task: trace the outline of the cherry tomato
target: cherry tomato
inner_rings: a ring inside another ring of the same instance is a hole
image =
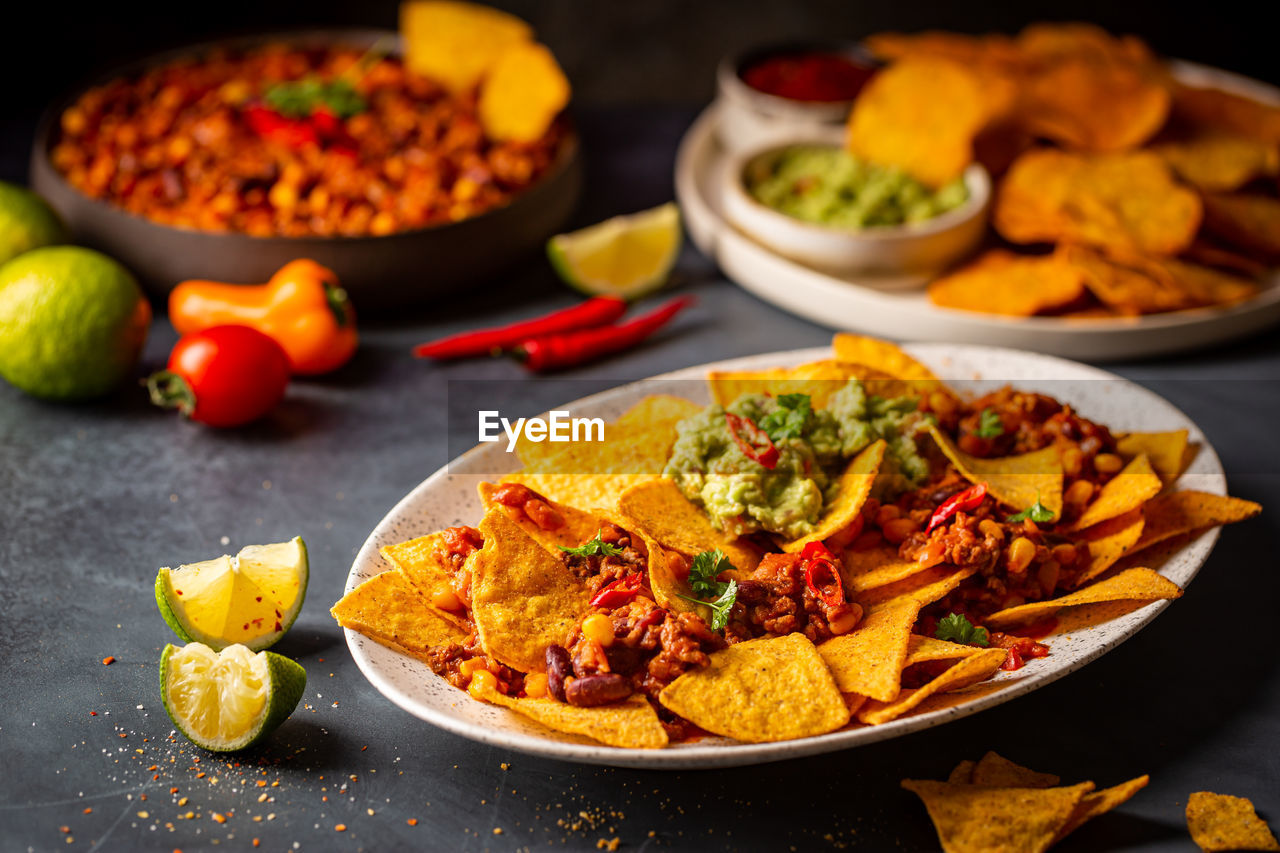
[[[285,351],[270,337],[249,327],[224,324],[182,337],[171,351],[167,368],[149,377],[146,383],[154,403],[165,408],[176,408],[190,419],[215,427],[234,427],[256,420],[272,409],[282,398],[289,380],[289,362]]]

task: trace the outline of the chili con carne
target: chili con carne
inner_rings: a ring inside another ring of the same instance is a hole
[[[491,327],[458,334],[416,346],[412,351],[416,357],[448,360],[498,354],[519,344],[532,337],[562,333],[610,324],[622,316],[626,309],[626,300],[612,296],[597,296],[571,307],[528,320],[499,327]]]
[[[776,467],[780,454],[769,435],[750,419],[726,411],[725,416],[730,434],[742,453],[765,468],[771,470]]]
[[[980,483],[964,490],[954,495],[939,506],[932,515],[926,528],[926,532],[931,531],[951,518],[958,512],[971,510],[977,508],[985,498],[987,493],[987,487],[985,483]]]
[[[561,333],[548,333],[531,334],[514,348],[513,352],[530,370],[547,371],[569,368],[636,345],[657,331],[681,311],[696,301],[693,297],[687,296],[673,299],[654,310],[624,323],[599,326]]]

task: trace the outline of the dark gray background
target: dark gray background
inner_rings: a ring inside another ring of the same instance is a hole
[[[399,498],[448,459],[444,432],[447,380],[519,378],[522,368],[504,361],[432,366],[410,359],[407,349],[421,339],[572,303],[544,263],[535,259],[486,290],[395,325],[363,326],[363,346],[352,364],[322,381],[297,381],[271,418],[243,431],[213,432],[149,408],[138,388],[83,407],[41,404],[0,383],[0,751],[0,850],[248,849],[256,836],[264,849],[468,850],[561,847],[594,849],[597,839],[619,837],[624,849],[933,849],[937,845],[920,803],[896,786],[902,777],[940,778],[958,761],[994,749],[1029,766],[1105,786],[1148,772],[1153,783],[1122,809],[1081,829],[1061,850],[1192,849],[1181,815],[1189,792],[1205,789],[1251,797],[1274,825],[1280,821],[1280,669],[1272,652],[1280,578],[1276,571],[1280,398],[1273,380],[1280,372],[1274,332],[1212,351],[1117,368],[1162,393],[1200,424],[1224,460],[1234,493],[1268,506],[1261,519],[1229,529],[1186,597],[1124,647],[1040,692],[943,728],[835,755],[730,771],[661,773],[577,767],[479,746],[421,723],[384,700],[358,673],[326,608],[340,595],[352,557],[369,531]],[[579,86],[589,174],[581,222],[669,200],[674,148],[695,110],[709,91],[710,67],[723,47],[839,20],[850,35],[887,25],[965,24],[988,16],[1019,23],[1015,8],[812,3],[736,11],[740,4],[655,3],[514,5],[542,26]],[[159,651],[172,638],[156,612],[151,590],[155,569],[297,534],[309,541],[313,572],[307,606],[278,650],[303,662],[311,676],[304,705],[263,750],[223,762],[171,737],[156,686]],[[702,301],[648,346],[572,373],[605,386],[712,359],[824,344],[830,332],[782,313],[730,285],[689,247],[678,265],[679,287]],[[69,69],[177,35],[246,28],[254,17],[233,2],[214,20],[120,16],[111,26],[102,10],[68,26],[65,38],[39,28],[51,81]],[[1163,8],[1146,29],[1133,11],[1113,12],[1185,55],[1202,54],[1266,77],[1263,35],[1214,6],[1192,19]],[[23,104],[42,84],[35,80],[7,114],[0,176],[21,179],[32,112]],[[321,6],[306,9],[361,23],[391,22],[385,5]],[[158,368],[175,338],[166,321],[157,320],[142,369]],[[272,3],[258,11],[276,24],[292,16]]]

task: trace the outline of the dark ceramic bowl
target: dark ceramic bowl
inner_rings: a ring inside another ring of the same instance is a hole
[[[570,134],[551,168],[539,181],[504,205],[462,221],[379,236],[345,237],[254,237],[239,233],[190,230],[160,224],[87,196],[68,184],[49,159],[62,112],[80,92],[54,103],[42,117],[33,148],[30,166],[31,185],[53,205],[69,224],[75,240],[118,259],[138,276],[150,294],[162,302],[178,282],[193,278],[242,283],[264,283],[275,270],[294,258],[308,257],[334,270],[360,311],[380,311],[424,305],[430,300],[491,278],[516,261],[533,254],[568,221],[583,184],[577,136]],[[365,47],[394,33],[382,30],[342,29],[277,33],[205,43],[156,55],[115,70],[97,82],[135,74],[145,68],[216,47],[245,48],[273,40],[306,46],[337,43]]]

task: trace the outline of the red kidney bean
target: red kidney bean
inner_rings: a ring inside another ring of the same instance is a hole
[[[629,681],[621,675],[613,673],[583,676],[574,679],[565,686],[565,699],[570,704],[581,707],[592,707],[622,700],[631,694],[632,690]]]
[[[567,650],[559,645],[551,645],[546,649],[545,656],[547,669],[548,691],[553,697],[562,702],[566,701],[566,679],[572,675],[572,666],[570,656]]]

